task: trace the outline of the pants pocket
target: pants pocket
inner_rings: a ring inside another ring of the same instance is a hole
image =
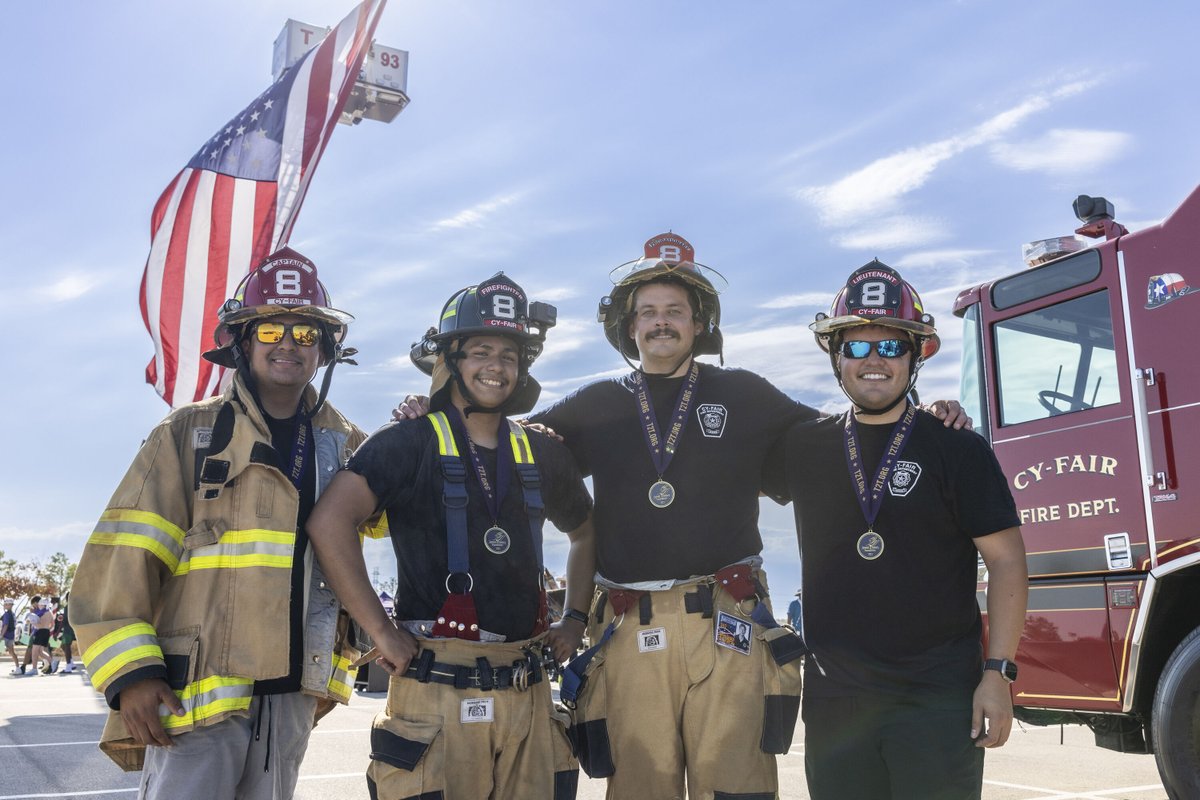
[[[799,712],[802,687],[801,658],[804,652],[803,642],[790,628],[778,627],[763,630],[756,635],[762,645],[759,649],[763,667],[764,712],[760,748],[764,753],[783,754],[789,752]]]
[[[603,667],[604,655],[600,651],[589,666],[586,681],[572,713],[572,723],[569,730],[570,740],[580,766],[589,777],[596,778],[605,778],[614,774],[615,770],[612,759],[607,727],[607,706],[605,672]]]
[[[554,762],[554,791],[553,800],[575,800],[578,788],[579,764],[573,754],[573,750],[568,732],[571,724],[569,713],[558,709],[551,709],[551,733]]]
[[[440,798],[444,789],[444,737],[440,736],[443,725],[443,717],[433,715],[415,715],[410,718],[389,716],[381,712],[374,719],[371,732],[371,761],[366,774],[369,794],[372,800],[401,800],[414,797]]]

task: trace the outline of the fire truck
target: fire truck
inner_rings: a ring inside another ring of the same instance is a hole
[[[1016,718],[1034,725],[1086,724],[1100,746],[1128,753],[1154,753],[1166,789],[1172,798],[1200,799],[1200,354],[1189,343],[1200,327],[1200,187],[1161,223],[1132,233],[1115,221],[1111,202],[1083,195],[1076,199],[1077,235],[1027,244],[1028,269],[962,291],[954,307],[964,324],[960,397],[1003,466],[1019,510],[1030,579],[1028,613],[1017,657],[1020,671],[1012,689]],[[981,570],[980,607],[987,578]]]

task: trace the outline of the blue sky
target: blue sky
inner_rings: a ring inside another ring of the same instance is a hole
[[[390,125],[338,126],[317,172],[290,243],[315,261],[338,306],[356,315],[349,342],[360,349],[360,366],[337,370],[331,400],[366,429],[382,424],[395,398],[427,386],[406,355],[451,292],[503,269],[537,298],[557,303],[560,321],[534,371],[545,386],[543,402],[624,366],[593,320],[611,268],[639,255],[643,240],[671,228],[692,241],[700,261],[723,272],[731,285],[722,299],[727,363],[759,371],[797,399],[833,411],[844,404],[806,327],[851,271],[877,255],[919,287],[942,332],[944,348],[921,375],[924,397],[956,397],[960,332],[950,308],[958,289],[1018,269],[1023,241],[1070,233],[1076,194],[1104,194],[1116,204],[1118,219],[1135,231],[1165,217],[1200,181],[1195,33],[1200,7],[1190,3],[946,2],[878,3],[482,2],[389,0],[376,41],[410,51],[409,108]],[[353,2],[211,0],[201,5],[154,2],[25,4],[6,9],[10,34],[0,59],[0,97],[9,119],[0,171],[0,252],[8,320],[0,408],[10,427],[0,473],[0,550],[19,558],[45,557],[59,549],[74,558],[143,437],[168,409],[142,378],[152,348],[136,306],[153,202],[202,141],[269,85],[273,41],[287,18],[332,26]],[[761,524],[777,599],[793,590],[797,574],[791,513],[766,503]],[[564,537],[548,536],[548,564],[564,562]],[[376,548],[370,562],[389,575],[386,550]]]

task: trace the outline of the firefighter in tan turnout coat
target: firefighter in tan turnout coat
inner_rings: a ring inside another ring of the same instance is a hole
[[[341,347],[350,316],[333,308],[311,261],[285,247],[244,279],[234,298],[221,307],[216,347],[204,356],[237,372],[223,395],[176,409],[149,434],[85,546],[72,591],[72,618],[92,681],[112,708],[100,747],[127,771],[145,768],[140,797],[290,798],[314,719],[352,695],[354,649],[348,641],[349,621],[326,584],[302,530],[319,493],[365,436],[324,399],[333,365],[354,353]],[[321,364],[329,365],[319,394],[309,383]]]

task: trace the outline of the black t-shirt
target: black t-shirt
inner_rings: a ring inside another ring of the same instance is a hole
[[[401,620],[434,620],[447,597],[448,556],[442,474],[435,433],[428,418],[390,423],[372,434],[355,453],[346,467],[364,477],[387,518],[399,570],[394,615]],[[457,441],[467,472],[468,510],[468,550],[473,587],[472,593],[482,630],[503,635],[510,641],[529,638],[536,624],[540,588],[538,563],[525,509],[521,484],[514,470],[495,522],[509,534],[511,543],[506,553],[496,554],[485,547],[483,533],[494,524],[463,441]],[[563,531],[573,531],[587,519],[592,504],[581,476],[568,451],[561,444],[538,432],[527,432],[541,484],[540,488],[547,520]],[[497,449],[476,448],[495,489]]]
[[[662,509],[651,506],[647,492],[659,477],[646,442],[631,375],[592,383],[531,418],[559,432],[585,475],[592,475],[596,503],[597,561],[599,572],[609,580],[625,583],[705,575],[761,552],[762,542],[757,525],[764,461],[772,445],[796,421],[815,417],[817,412],[792,400],[761,377],[748,371],[701,364],[698,384],[677,450],[663,477],[675,487],[674,503]],[[660,434],[665,436],[684,377],[647,379]]]
[[[805,638],[817,661],[806,668],[806,692],[820,696],[862,692],[961,698],[977,685],[980,673],[981,621],[976,598],[977,552],[973,539],[1020,525],[1007,481],[987,442],[972,431],[948,429],[931,414],[917,413],[909,440],[900,454],[873,527],[884,541],[883,552],[873,561],[859,556],[858,540],[868,529],[847,464],[843,439],[846,414],[794,426],[785,439],[786,486],[770,485],[768,493],[779,499],[793,498],[802,558]],[[856,425],[869,484],[891,437],[893,425]]]
[[[258,695],[279,694],[300,691],[304,632],[303,607],[305,566],[303,561],[307,546],[306,522],[315,504],[315,448],[312,426],[308,425],[308,445],[300,483],[298,516],[291,574],[291,589],[289,603],[290,642],[289,647],[289,671],[287,675],[276,679],[256,681],[253,692]],[[271,436],[271,443],[278,460],[277,466],[290,478],[298,424],[295,418],[280,420],[264,414]]]

